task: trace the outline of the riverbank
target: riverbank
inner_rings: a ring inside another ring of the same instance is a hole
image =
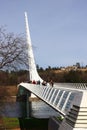
[[[19,130],[23,129],[38,130],[48,130],[48,119],[44,120],[46,119],[28,118],[30,119],[24,118],[17,118],[19,117],[15,118],[5,117],[1,117],[0,120],[0,130],[6,130],[4,129],[9,130]],[[17,92],[18,91],[17,86],[0,86],[0,102],[1,104],[9,102],[11,103],[16,102],[16,98]],[[38,101],[38,97],[37,99],[35,98],[33,99],[31,98],[28,100],[33,101]]]
[[[19,121],[17,118],[11,118],[5,117],[1,117],[0,120],[0,130],[20,130]]]
[[[31,119],[25,118],[11,118],[3,117],[5,118],[1,118],[0,121],[0,130],[20,130],[24,129],[27,130],[25,129],[36,130],[48,130],[48,119],[43,119],[29,118]]]
[[[16,101],[16,97],[17,93],[18,90],[16,85],[14,86],[0,86],[0,102],[12,102]]]
[[[11,102],[9,103],[13,102],[12,103],[15,102],[16,102],[17,88],[16,84],[15,86],[0,86],[0,104],[2,105],[4,103]],[[12,118],[4,117],[0,117],[0,130],[6,130],[4,129],[9,130],[20,130],[19,121],[17,118]]]

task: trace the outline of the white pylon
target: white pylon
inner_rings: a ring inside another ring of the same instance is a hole
[[[35,61],[32,47],[30,34],[28,21],[27,12],[25,12],[25,17],[26,31],[26,37],[28,49],[28,56],[29,68],[29,72],[30,80],[33,81],[33,80],[38,81],[38,79],[41,83],[43,81],[39,75],[37,71]]]

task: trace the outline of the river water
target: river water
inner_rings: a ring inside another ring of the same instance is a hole
[[[27,113],[26,108],[26,103],[24,102],[0,102],[0,117],[24,117],[28,114],[25,113]],[[32,101],[31,104],[31,108],[30,106],[31,110],[30,112],[32,113],[30,114],[32,117],[39,118],[48,118],[52,116],[59,116],[59,113],[57,112],[45,103],[43,101],[39,100],[40,101]]]
[[[0,116],[1,118],[6,117],[11,118],[9,119],[14,118],[18,118],[19,124],[19,129],[22,130],[48,130],[48,122],[50,117],[54,116],[58,117],[56,116],[59,116],[59,113],[57,112],[49,106],[44,102],[40,100],[33,100],[30,102],[28,102],[28,107],[27,107],[27,102],[25,101],[18,101],[16,98],[16,100],[12,102],[11,100],[9,103],[9,100],[5,102],[2,102],[4,101],[0,100]],[[27,111],[27,108],[28,108],[29,108],[28,110],[30,111]],[[4,97],[0,98],[2,99]],[[1,126],[0,129],[1,130]],[[27,119],[29,120],[26,120]],[[8,126],[7,127],[8,129]]]

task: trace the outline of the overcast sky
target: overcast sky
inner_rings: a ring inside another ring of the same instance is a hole
[[[32,43],[34,47],[34,52],[36,63],[37,64],[41,67],[47,67],[49,66],[56,67],[72,65],[76,64],[76,62],[80,62],[82,66],[87,64],[87,0],[0,0],[0,26],[4,25],[8,26],[6,27],[8,32],[12,32],[16,34],[19,34],[24,33],[25,35],[25,29],[24,12],[26,11],[28,15],[29,24]]]

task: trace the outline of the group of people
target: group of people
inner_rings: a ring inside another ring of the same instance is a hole
[[[46,86],[49,85],[53,87],[54,83],[53,80],[50,80],[50,82],[43,81],[42,84],[42,85]]]
[[[50,80],[50,82],[47,82],[43,80],[42,84],[39,79],[38,81],[32,80],[34,81],[29,81],[29,83],[40,85],[41,84],[44,86],[48,86],[49,85],[53,87],[54,83],[53,80]]]
[[[29,81],[29,83],[35,84],[39,84],[40,86],[40,80],[37,81],[33,80],[34,81]]]

